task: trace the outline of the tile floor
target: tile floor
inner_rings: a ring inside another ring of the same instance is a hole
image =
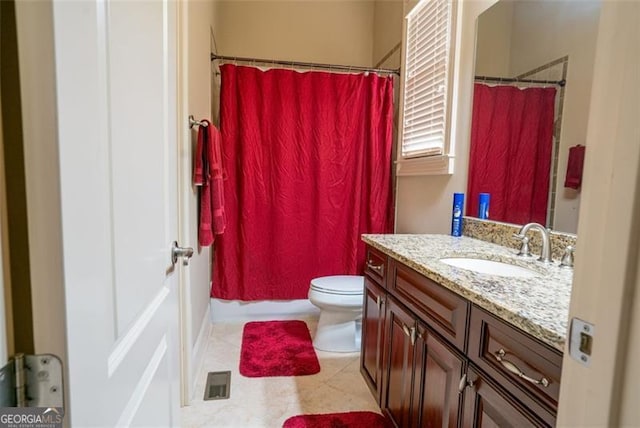
[[[245,378],[239,372],[239,362],[242,332],[244,323],[213,324],[208,341],[196,391],[196,397],[191,406],[182,408],[182,427],[282,427],[283,421],[292,416],[302,414],[329,413],[349,411],[380,411],[359,370],[359,353],[340,354],[316,351],[322,368],[318,374],[309,376],[287,377]],[[207,401],[202,400],[207,373],[211,371],[231,371],[230,399]],[[317,320],[305,319],[313,337]]]

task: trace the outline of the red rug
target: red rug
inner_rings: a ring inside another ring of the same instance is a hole
[[[313,347],[311,337],[306,323],[302,321],[268,321],[266,322],[248,322],[244,327],[240,360],[240,372],[243,376],[252,377],[293,376],[311,375],[320,372],[320,365]]]
[[[385,428],[391,425],[386,422],[385,416],[372,412],[359,411],[357,412],[352,412],[325,414],[305,415],[295,416],[288,419],[283,423],[283,428]]]

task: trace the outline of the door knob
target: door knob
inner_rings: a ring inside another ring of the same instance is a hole
[[[171,255],[172,259],[172,263],[174,266],[177,262],[179,257],[183,257],[183,265],[188,267],[189,260],[193,255],[194,251],[192,247],[179,247],[175,240],[172,245]]]

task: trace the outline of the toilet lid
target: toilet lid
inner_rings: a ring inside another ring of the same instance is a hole
[[[364,288],[364,276],[346,275],[337,275],[335,276],[329,276],[316,278],[311,280],[311,289],[321,292],[330,294],[351,295],[362,295]]]

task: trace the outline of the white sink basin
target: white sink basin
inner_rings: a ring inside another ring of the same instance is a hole
[[[539,276],[539,273],[529,269],[507,263],[483,259],[462,257],[451,257],[449,258],[443,258],[439,260],[448,265],[476,272],[480,273],[506,277],[510,277],[529,278]]]

